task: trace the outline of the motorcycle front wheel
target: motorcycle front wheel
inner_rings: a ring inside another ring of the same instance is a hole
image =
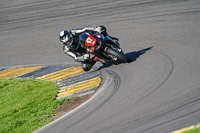
[[[126,63],[130,63],[131,61],[131,59],[127,57],[122,53],[115,50],[110,47],[108,47],[106,51],[107,54],[115,57],[122,62]]]

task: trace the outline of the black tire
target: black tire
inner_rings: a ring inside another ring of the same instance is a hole
[[[119,61],[120,60],[122,62],[126,63],[130,63],[131,61],[131,59],[130,59],[124,55],[124,54],[117,51],[109,47],[108,47],[106,51],[107,54],[113,56],[117,57]]]

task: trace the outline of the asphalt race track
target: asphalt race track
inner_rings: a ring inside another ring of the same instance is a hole
[[[66,1],[60,0],[26,0],[8,1],[4,0],[0,4],[0,67],[14,66],[34,64],[53,64],[64,63],[69,64],[74,63],[73,59],[65,55],[59,42],[58,37],[60,30],[81,27],[88,25],[106,25],[109,34],[119,38],[121,46],[126,54],[132,59],[132,63],[126,64],[115,65],[107,67],[101,67],[100,70],[104,78],[105,85],[99,90],[91,100],[73,112],[40,130],[37,132],[56,133],[139,133],[166,133],[200,123],[200,0],[125,0],[121,1],[111,0],[100,0],[96,1],[82,0],[70,0]],[[101,63],[97,63],[96,68],[100,67]]]

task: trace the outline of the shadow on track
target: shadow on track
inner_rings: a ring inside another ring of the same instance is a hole
[[[131,62],[133,62],[137,60],[137,58],[138,58],[142,55],[146,53],[147,51],[151,50],[153,46],[150,47],[139,51],[130,52],[125,54],[125,55],[131,59]]]
[[[129,63],[136,61],[140,56],[144,54],[148,51],[152,49],[153,46],[150,47],[139,51],[130,52],[125,54],[127,57],[131,59],[131,62]],[[97,69],[98,70],[100,70],[104,68],[107,68],[113,65],[113,63],[107,63],[107,64],[102,66]],[[114,64],[116,65],[123,64],[121,63],[117,63],[119,64]]]

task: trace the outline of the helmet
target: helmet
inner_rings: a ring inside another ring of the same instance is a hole
[[[59,38],[61,42],[65,45],[70,46],[71,45],[73,41],[72,34],[70,32],[63,30],[65,31],[61,31],[59,35]]]

